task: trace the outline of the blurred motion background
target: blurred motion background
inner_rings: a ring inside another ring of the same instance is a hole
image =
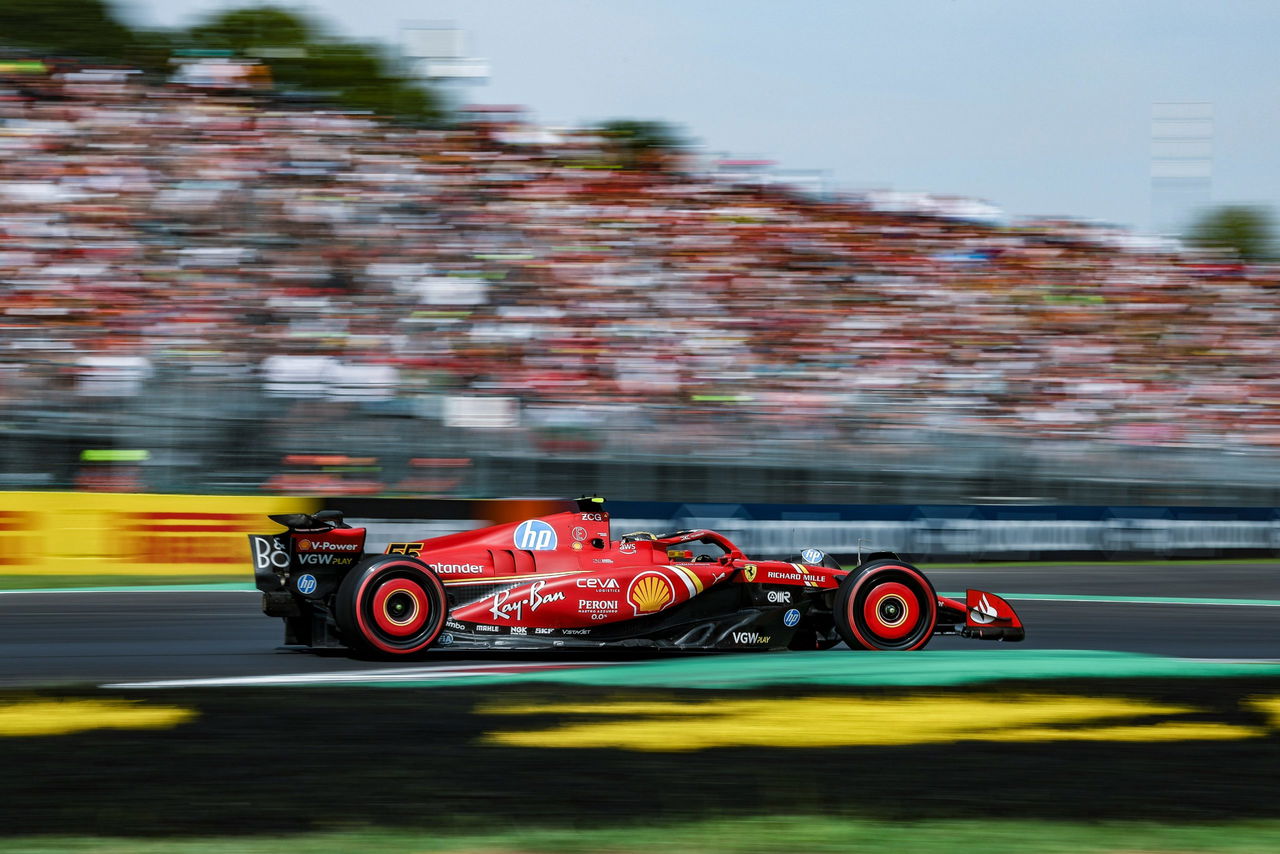
[[[308,11],[220,6],[188,27],[146,28],[100,0],[7,0],[0,12],[0,489],[465,497],[599,493],[616,499],[849,503],[1277,504],[1280,500],[1280,377],[1275,370],[1280,286],[1267,205],[1213,203],[1215,111],[1204,100],[1144,105],[1136,169],[1168,229],[1153,234],[1076,215],[1016,216],[969,196],[839,187],[825,172],[787,170],[770,158],[714,152],[670,120],[628,117],[573,124],[539,121],[532,105],[472,103],[466,83],[488,75],[452,24],[403,26],[400,46],[370,45],[336,35]]]

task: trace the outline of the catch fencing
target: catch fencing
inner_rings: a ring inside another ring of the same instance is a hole
[[[660,533],[705,527],[723,533],[750,555],[793,558],[805,547],[818,547],[846,563],[867,552],[889,550],[916,561],[982,561],[1097,560],[1262,557],[1280,556],[1280,509],[1249,507],[1162,507],[947,505],[751,504],[609,501],[614,538],[636,530]],[[383,540],[417,538],[499,521],[516,521],[521,507],[529,516],[552,511],[555,502],[459,502],[375,499],[330,499],[325,506],[344,510],[352,521],[369,526],[371,548]]]
[[[725,534],[748,553],[767,555],[797,554],[801,548],[815,547],[844,558],[871,551],[890,550],[917,560],[1013,560],[1186,558],[1268,556],[1280,555],[1280,511],[1271,508],[1045,506],[814,505],[806,506],[751,504],[727,505],[614,503],[615,531],[632,526],[647,530],[709,527]]]

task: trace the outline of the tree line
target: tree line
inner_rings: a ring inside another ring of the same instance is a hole
[[[381,46],[336,37],[315,19],[268,4],[217,12],[190,27],[169,30],[132,28],[120,20],[107,0],[4,0],[0,5],[0,47],[123,64],[161,78],[173,73],[172,58],[184,52],[217,51],[245,58],[268,52],[272,82],[277,92],[325,100],[340,106],[427,125],[444,125],[452,120],[444,97],[420,80],[406,74]],[[1270,211],[1260,206],[1224,205],[1202,212],[1186,233],[1187,242],[1250,262],[1274,259],[1276,250]],[[608,146],[615,169],[664,169],[672,162],[668,156],[685,145],[679,133],[666,122],[618,118],[596,127]]]
[[[36,51],[44,55],[126,65],[159,78],[173,73],[172,58],[187,52],[220,52],[229,56],[247,58],[268,54],[272,82],[277,92],[322,98],[340,106],[434,125],[447,119],[444,100],[428,86],[404,73],[381,46],[344,39],[330,34],[317,20],[269,4],[218,12],[185,29],[136,29],[123,22],[105,0],[6,0],[0,4],[0,42],[10,49]]]

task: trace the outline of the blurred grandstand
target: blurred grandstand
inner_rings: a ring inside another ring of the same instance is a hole
[[[450,130],[417,129],[269,95],[257,68],[223,73],[216,87],[195,68],[163,85],[121,68],[51,67],[26,56],[0,64],[0,437],[0,488],[467,496],[599,493],[622,499],[900,503],[1017,500],[1086,504],[1279,503],[1280,379],[1274,372],[1280,269],[1192,253],[1169,243],[1067,221],[1006,225],[978,202],[883,195],[831,198],[684,153],[622,165],[610,139],[591,129],[538,128],[517,109],[472,109]]]

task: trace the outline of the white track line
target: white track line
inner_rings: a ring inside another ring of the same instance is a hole
[[[100,686],[111,689],[215,687],[306,685],[320,685],[377,682],[398,682],[483,676],[515,670],[532,672],[548,670],[609,666],[617,662],[556,662],[552,663],[513,663],[466,665],[451,665],[310,673],[298,673],[274,675],[116,683]]]

